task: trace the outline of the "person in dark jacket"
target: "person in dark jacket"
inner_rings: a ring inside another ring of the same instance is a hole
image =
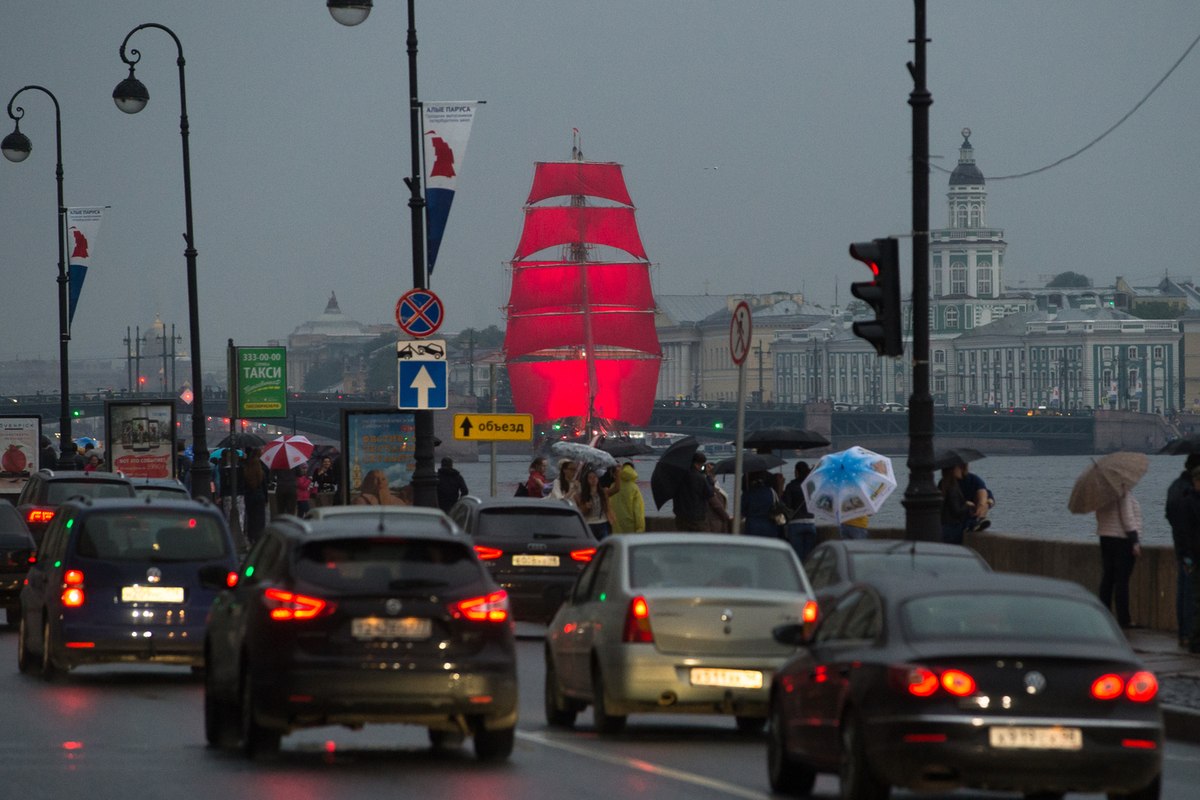
[[[176,474],[176,478],[187,487],[190,493],[191,482],[190,479],[190,472],[192,465],[192,461],[183,453],[186,448],[186,442],[181,439],[176,441],[175,468]]]
[[[464,479],[460,472],[453,467],[453,460],[449,457],[442,457],[441,466],[437,473],[437,490],[438,504],[443,512],[448,512],[460,498],[467,495],[469,491]]]
[[[1194,578],[1195,563],[1200,559],[1200,494],[1197,490],[1200,481],[1193,477],[1193,471],[1200,467],[1200,454],[1190,454],[1186,460],[1184,472],[1168,487],[1165,514],[1170,524],[1177,562],[1177,577],[1176,610],[1180,646],[1199,651],[1200,637],[1195,631],[1196,615],[1195,606],[1199,604],[1195,597],[1200,588]]]
[[[798,461],[795,466],[794,479],[785,486],[782,501],[791,511],[785,531],[787,539],[795,551],[799,559],[803,562],[817,545],[818,539],[814,517],[807,507],[802,486],[812,469],[806,462]]]
[[[261,449],[253,448],[248,451],[246,464],[242,471],[241,482],[238,487],[244,495],[246,514],[245,535],[250,545],[256,544],[266,526],[266,510],[268,501],[267,472],[261,460]]]
[[[43,435],[41,438],[41,448],[39,454],[39,469],[56,469],[59,458],[59,453],[54,448],[50,439]]]
[[[961,488],[961,479],[967,467],[961,464],[942,469],[942,479],[939,486],[943,499],[941,513],[942,538],[944,543],[961,545],[967,528],[975,522],[973,514],[974,504],[966,499]]]
[[[686,474],[678,483],[672,500],[676,530],[686,532],[708,532],[707,513],[714,491],[702,471],[707,458],[703,453],[698,452],[693,455],[691,467]]]
[[[772,485],[775,481],[774,477],[766,471],[753,472],[748,477],[748,488],[741,498],[741,512],[745,520],[745,535],[772,538],[782,538],[782,526],[776,524],[772,514],[772,507],[781,500]]]
[[[271,469],[270,473],[275,482],[276,500],[276,515],[286,514],[296,515],[298,511],[298,490],[295,472],[289,468],[282,469]]]

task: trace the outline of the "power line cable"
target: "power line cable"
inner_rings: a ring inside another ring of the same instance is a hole
[[[1164,75],[1134,107],[1109,128],[1090,142],[1078,150],[1046,166],[1022,173],[1002,176],[985,177],[984,181],[995,181],[1021,178],[1047,171],[1081,154],[1102,140],[1133,115],[1162,85],[1197,45],[1200,41],[1199,34],[1179,58]],[[932,168],[951,174],[952,170],[930,163]]]

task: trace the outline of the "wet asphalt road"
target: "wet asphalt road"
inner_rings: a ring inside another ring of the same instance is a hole
[[[423,729],[382,725],[356,732],[338,728],[315,729],[286,736],[280,756],[256,763],[205,748],[202,724],[202,684],[182,668],[88,667],[50,684],[17,673],[15,632],[0,631],[0,799],[75,798],[102,800],[219,798],[223,800],[347,800],[407,797],[482,800],[564,798],[695,800],[768,797],[764,739],[737,734],[731,718],[634,716],[625,735],[602,741],[592,733],[589,713],[582,714],[575,732],[551,731],[545,727],[541,706],[542,644],[534,638],[519,643],[522,699],[517,745],[509,763],[484,766],[475,762],[470,747],[448,752],[432,752]],[[1196,798],[1200,781],[1200,747],[1171,742],[1167,746],[1164,797],[1177,800]],[[837,779],[822,775],[816,787],[816,797],[836,798]],[[1014,795],[969,793],[972,797],[1009,798]]]

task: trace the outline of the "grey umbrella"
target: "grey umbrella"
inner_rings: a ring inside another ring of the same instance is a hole
[[[785,463],[783,459],[772,454],[752,453],[748,452],[743,454],[743,473],[747,474],[762,471],[766,471],[781,466]],[[735,474],[735,458],[731,457],[718,462],[715,466],[714,474]]]
[[[796,450],[822,447],[830,445],[829,440],[820,434],[812,431],[791,427],[774,427],[752,432],[744,440],[745,447],[752,448],[759,453],[767,453],[777,450]]]
[[[938,451],[935,455],[934,469],[946,469],[986,458],[984,454],[975,449],[962,447],[960,448],[951,448]]]

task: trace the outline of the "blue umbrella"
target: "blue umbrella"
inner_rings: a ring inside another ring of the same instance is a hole
[[[194,460],[194,452],[192,446],[187,446],[181,453],[189,460]]]
[[[99,447],[99,441],[91,437],[83,436],[85,437],[77,437],[75,440],[79,447],[84,447],[90,443],[93,447]]]
[[[220,459],[228,448],[218,448],[218,449],[211,451],[209,458],[212,460],[216,460]],[[237,450],[236,453],[240,458],[246,454],[241,450]]]
[[[802,488],[808,508],[817,516],[832,520],[837,523],[876,513],[897,485],[890,459],[857,446],[844,451],[826,455],[804,481]]]

